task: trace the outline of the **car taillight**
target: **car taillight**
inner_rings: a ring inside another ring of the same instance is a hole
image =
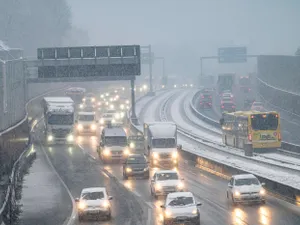
[[[204,99],[204,96],[201,96],[202,99]]]
[[[212,96],[209,96],[209,98],[212,98]]]
[[[204,103],[200,102],[200,106],[201,105]]]
[[[212,103],[209,103],[209,105],[212,105]]]
[[[225,108],[224,107],[222,104],[221,108]]]
[[[281,133],[278,133],[278,140],[281,141]]]
[[[248,140],[251,141],[252,141],[252,134],[249,134],[248,136]]]
[[[235,108],[234,104],[233,106],[232,104],[232,108]]]

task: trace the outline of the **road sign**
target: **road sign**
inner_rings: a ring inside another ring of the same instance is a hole
[[[141,53],[141,63],[144,64],[149,64],[150,62],[149,56],[149,52],[145,52],[147,53]],[[154,61],[155,57],[153,51],[151,54],[151,59],[153,65]]]
[[[219,48],[218,51],[219,63],[238,63],[247,62],[247,48],[245,47],[228,47],[224,48]]]
[[[140,58],[140,45],[129,45],[125,46],[97,46],[75,47],[40,48],[37,51],[37,57],[38,59],[35,64],[38,68],[38,79],[61,79],[65,80],[77,78],[88,78],[86,79],[95,78],[96,81],[100,77],[113,78],[111,79],[116,80],[112,77],[131,77],[141,75]]]

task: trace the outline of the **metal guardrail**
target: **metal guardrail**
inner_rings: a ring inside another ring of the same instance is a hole
[[[236,168],[233,166],[224,164],[214,160],[192,153],[184,149],[180,149],[180,154],[185,160],[189,160],[190,162],[194,162],[194,166],[202,169],[219,176],[227,178],[235,174],[248,173],[250,172],[244,170],[240,168]],[[294,204],[300,204],[300,190],[289,186],[282,183],[277,182],[261,176],[257,176],[260,180],[262,182],[266,183],[266,188],[269,194]],[[217,125],[218,121],[213,120],[199,113],[202,119],[207,120],[211,125]],[[130,124],[130,129],[135,133],[142,133],[143,131],[139,129],[139,127],[131,123]],[[191,104],[196,98],[198,94],[199,96],[200,91],[194,94]],[[192,103],[191,106],[197,113],[197,111]],[[130,122],[130,118],[129,119]]]

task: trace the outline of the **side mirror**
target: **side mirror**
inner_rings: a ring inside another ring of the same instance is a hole
[[[267,185],[265,183],[261,183],[262,187],[263,186]]]
[[[159,207],[164,209],[165,207],[166,206],[162,205]]]
[[[109,195],[108,200],[113,200],[113,198],[114,197],[110,196]]]
[[[196,206],[201,206],[203,204],[201,203],[197,203]]]
[[[79,198],[77,198],[76,197],[75,202],[79,202]]]

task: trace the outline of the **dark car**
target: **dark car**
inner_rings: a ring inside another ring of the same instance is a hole
[[[130,154],[125,160],[124,164],[123,165],[123,177],[125,180],[129,178],[127,177],[142,177],[146,179],[149,179],[149,168],[147,160],[145,156],[141,154]]]

